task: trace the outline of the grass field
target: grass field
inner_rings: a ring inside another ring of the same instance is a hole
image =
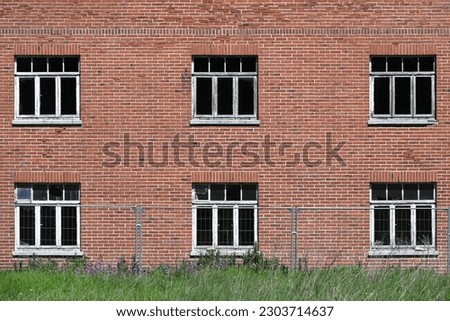
[[[346,267],[321,270],[290,272],[280,269],[255,270],[247,266],[233,266],[225,268],[206,267],[193,271],[170,271],[160,268],[140,276],[125,273],[113,275],[102,273],[94,274],[78,273],[74,271],[35,270],[9,271],[0,271],[0,301],[48,300],[53,301],[59,300],[108,301],[133,301],[137,300],[152,301],[194,300],[199,301],[236,300],[267,301],[309,301],[352,300],[356,301],[371,300],[396,300],[450,300],[450,275],[438,274],[432,271],[388,269],[374,272],[360,267]]]

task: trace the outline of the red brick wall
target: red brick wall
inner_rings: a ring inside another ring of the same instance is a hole
[[[148,3],[144,1],[5,1],[0,11],[0,155],[1,161],[0,184],[0,268],[10,268],[13,262],[14,236],[14,183],[48,180],[54,182],[80,180],[83,205],[126,205],[125,208],[102,207],[82,209],[82,250],[88,258],[115,261],[124,256],[128,261],[134,253],[134,204],[146,206],[143,223],[143,264],[176,263],[189,258],[192,235],[191,186],[198,182],[254,182],[259,184],[259,237],[263,253],[289,262],[290,236],[290,207],[368,207],[370,182],[423,181],[436,182],[438,207],[450,206],[450,184],[448,148],[450,113],[447,106],[450,84],[449,39],[450,7],[443,1],[259,1],[165,1]],[[369,57],[373,54],[436,54],[437,69],[436,104],[438,124],[420,127],[369,126]],[[259,126],[191,126],[191,57],[198,54],[213,55],[258,55],[258,102]],[[13,126],[14,104],[14,55],[79,55],[81,64],[81,126]],[[422,259],[383,260],[367,257],[370,245],[369,210],[347,210],[299,211],[299,255],[313,266],[327,266],[335,264],[422,264]],[[437,215],[438,256],[427,260],[427,265],[445,270],[447,257],[447,219],[444,211]],[[181,165],[175,164],[174,148],[168,147],[168,164],[159,167],[153,163],[164,160],[164,147],[174,142],[175,137],[185,144],[180,150]],[[217,166],[205,166],[203,153],[209,141],[223,146],[223,155],[209,155]],[[327,164],[325,152],[328,137],[332,148],[345,141],[339,153],[347,165],[342,167],[334,158]],[[114,159],[104,154],[103,145],[115,141],[121,146],[109,150],[121,156],[121,163],[112,167]],[[312,142],[309,157],[317,166],[309,167],[304,164],[303,148]],[[129,141],[129,159],[124,158],[124,141]],[[195,164],[187,158],[189,148],[195,152]],[[148,155],[149,143],[153,143],[155,155]],[[262,147],[268,138],[272,144],[269,150]],[[295,154],[301,155],[293,165]]]

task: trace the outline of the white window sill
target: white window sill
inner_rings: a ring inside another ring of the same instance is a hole
[[[80,118],[70,118],[68,117],[66,118],[17,118],[12,121],[13,126],[14,125],[38,125],[36,126],[43,125],[82,125],[82,122]]]
[[[254,248],[250,246],[249,247],[241,248],[201,248],[193,249],[190,254],[192,257],[196,257],[205,255],[209,251],[218,251],[220,255],[224,256],[233,255],[238,256],[242,256],[248,253],[249,249],[250,250]]]
[[[40,248],[28,248],[26,249],[17,249],[12,252],[13,256],[83,256],[83,252],[78,249],[62,249]]]
[[[414,256],[437,256],[439,252],[434,249],[428,248],[414,248],[416,249],[410,248],[381,248],[379,249],[373,249],[368,252],[369,257],[391,257]]]
[[[235,119],[221,118],[196,118],[191,120],[190,124],[193,125],[259,125],[260,121],[256,119],[241,119],[233,118]]]
[[[401,125],[399,126],[406,125],[418,125],[422,126],[427,125],[435,125],[439,122],[436,119],[432,118],[383,118],[379,117],[381,118],[371,118],[368,120],[368,124],[371,125]]]

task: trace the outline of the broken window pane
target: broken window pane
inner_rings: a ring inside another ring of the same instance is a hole
[[[406,207],[402,208],[398,208],[398,206],[395,210],[395,245],[411,245],[411,209]]]
[[[430,71],[430,72],[435,70],[434,66],[435,64],[435,58],[433,57],[420,57],[419,60],[419,65],[420,71]]]
[[[386,200],[386,184],[372,184],[372,190],[371,188],[372,194],[372,200]]]
[[[416,184],[404,184],[403,189],[404,187],[404,200],[417,200],[418,198],[418,185]]]
[[[231,185],[227,185],[227,195],[226,199],[227,201],[234,200],[240,200],[241,198],[240,194],[241,188],[240,190],[240,185],[230,184]]]
[[[48,200],[47,190],[47,185],[43,184],[36,184],[34,185],[33,186],[33,200]]]
[[[390,210],[387,208],[375,208],[374,213],[374,241],[375,245],[390,245]]]
[[[65,200],[76,201],[80,199],[79,190],[79,185],[75,184],[69,184],[71,185],[66,185],[64,186],[65,194]]]
[[[77,245],[77,207],[61,207],[61,245],[66,246],[73,246]]]
[[[242,72],[256,72],[257,58],[255,57],[243,57],[242,60]]]
[[[19,209],[19,231],[20,245],[26,246],[31,244],[31,246],[35,245],[35,208],[30,206],[21,206]]]
[[[408,77],[395,77],[395,115],[411,115],[411,79]]]
[[[416,99],[416,114],[421,115],[432,114],[432,79],[429,77],[416,77],[416,94],[415,92]]]
[[[61,115],[76,115],[77,111],[77,105],[76,82],[76,78],[61,78]]]
[[[212,233],[212,208],[197,208],[197,222],[196,220],[197,227],[197,231],[196,235],[197,239],[197,246],[212,246],[212,238],[213,240]]]
[[[62,72],[63,70],[63,58],[56,57],[54,58],[49,58],[49,71],[52,72]]]
[[[49,185],[49,199],[52,200],[63,200],[63,185]]]
[[[19,83],[19,115],[35,115],[35,82],[34,78],[20,78]]]
[[[432,234],[432,217],[431,208],[416,208],[416,245],[433,245]]]
[[[374,115],[390,115],[390,78],[386,77],[378,77],[374,79]]]
[[[56,95],[55,78],[40,78],[40,115],[56,115]]]
[[[33,66],[33,72],[47,72],[47,58],[33,58],[33,62],[32,60]]]
[[[31,58],[17,58],[16,61],[16,68],[17,72],[31,72]]]
[[[221,184],[215,184],[210,186],[211,194],[211,200],[225,200],[225,186]]]
[[[239,208],[239,246],[253,246],[255,241],[254,236],[254,209],[249,209]]]
[[[402,198],[402,185],[400,184],[389,184],[388,187],[388,200],[401,200]]]
[[[194,186],[195,200],[208,200],[208,185],[196,185]]]
[[[257,185],[253,184],[250,184],[246,185],[242,185],[242,200],[257,200]]]
[[[404,57],[403,59],[404,69],[402,70],[407,71],[409,71],[414,72],[418,70],[418,58],[416,57]]]
[[[224,57],[213,57],[215,58],[210,58],[210,71],[213,72],[224,72]]]
[[[77,57],[67,57],[65,58],[64,59],[64,71],[67,72],[79,72],[79,58]]]
[[[400,57],[389,57],[388,59],[387,57],[388,71],[402,71],[402,58]]]
[[[196,78],[196,115],[212,115],[212,78]]]
[[[434,184],[420,184],[420,200],[434,200]]]
[[[231,57],[227,57],[229,58],[226,58],[226,71],[229,72],[240,72],[240,58]]]
[[[238,115],[254,115],[254,83],[253,78],[239,78],[238,83]]]
[[[219,208],[218,211],[218,246],[231,246],[234,244],[233,231],[233,209],[229,209]]]
[[[43,206],[40,208],[41,212],[41,242],[40,240],[41,245],[56,245],[56,211],[55,207],[47,206]]]
[[[26,185],[22,186],[18,186],[17,189],[17,199],[20,200],[31,200],[31,187]]]
[[[372,57],[371,62],[371,71],[376,72],[385,72],[386,70],[386,58],[384,57]]]
[[[218,115],[233,115],[233,78],[218,78],[217,81],[218,92],[217,97],[217,106],[218,110],[217,111]]]
[[[198,57],[193,59],[194,63],[194,72],[208,72],[208,58],[200,57]]]

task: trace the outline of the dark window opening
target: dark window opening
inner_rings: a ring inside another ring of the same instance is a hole
[[[411,115],[411,89],[410,78],[406,77],[395,77],[395,115]]]
[[[19,216],[20,225],[19,229],[20,237],[20,245],[29,246],[27,245],[34,246],[35,244],[35,216],[34,207],[28,207],[24,206],[19,208]]]
[[[35,83],[34,78],[21,78],[19,81],[19,115],[35,115]]]
[[[408,208],[396,208],[395,213],[395,245],[411,245],[411,210]]]
[[[218,115],[233,115],[233,78],[218,78],[218,103],[217,101],[218,107]]]
[[[255,241],[254,236],[254,209],[239,209],[239,246],[253,246]]]
[[[252,78],[240,78],[238,82],[238,95],[239,99],[238,106],[238,115],[254,115],[254,82]]]
[[[77,97],[76,78],[61,78],[61,115],[76,115],[77,111]]]
[[[55,207],[46,206],[42,206],[40,215],[41,219],[41,238],[40,242],[42,246],[56,245],[56,211]]]
[[[77,245],[77,211],[75,207],[61,207],[61,246],[73,246]]]
[[[374,115],[390,115],[390,79],[386,77],[381,78],[375,78],[374,83]]]
[[[56,97],[55,78],[40,78],[40,115],[56,115]]]
[[[196,78],[196,114],[201,115],[212,115],[212,78]]]
[[[218,246],[231,246],[234,244],[233,231],[233,209],[227,209],[220,208],[218,211]]]
[[[374,224],[375,226],[374,233],[374,240],[376,245],[390,245],[390,213],[389,209],[376,208],[374,215],[375,220]]]
[[[200,246],[212,246],[213,239],[212,222],[212,209],[197,209],[197,245]]]

